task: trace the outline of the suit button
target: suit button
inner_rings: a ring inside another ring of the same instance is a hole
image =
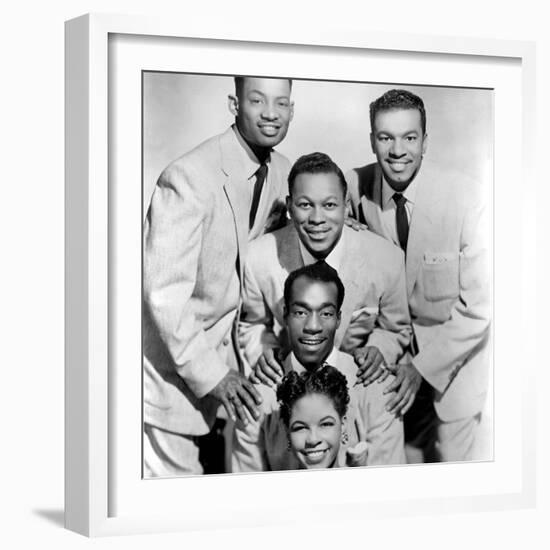
[[[224,346],[228,346],[229,344],[229,340],[228,338],[224,338],[222,342],[222,343]]]

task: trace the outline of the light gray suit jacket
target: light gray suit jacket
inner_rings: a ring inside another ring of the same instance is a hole
[[[345,296],[341,313],[341,321],[335,337],[335,347],[347,352],[367,344],[378,347],[388,364],[395,363],[409,343],[411,329],[406,296],[403,252],[370,231],[356,231],[344,226],[343,235],[345,247],[339,271],[339,275],[345,287]],[[288,344],[284,327],[284,301],[283,297],[284,283],[289,273],[304,266],[299,244],[299,239],[295,227],[291,224],[251,242],[245,267],[243,305],[239,330],[240,343],[248,366],[253,367],[265,348],[279,347],[288,352]]]
[[[491,305],[491,277],[489,249],[490,228],[482,187],[462,174],[443,169],[434,164],[424,161],[417,176],[418,184],[410,225],[406,261],[407,293],[418,350],[413,362],[422,375],[435,390],[435,406],[438,416],[446,422],[474,415],[481,411],[486,397],[490,359],[488,341],[490,333]],[[373,231],[387,238],[380,219],[382,199],[382,175],[378,164],[371,164],[354,170],[346,175],[354,214]]]
[[[373,383],[366,387],[361,385],[355,386],[357,367],[351,355],[335,350],[326,360],[346,376],[350,398],[347,415],[346,428],[348,439],[347,443],[340,446],[337,463],[342,466],[347,464],[352,465],[346,457],[348,449],[355,447],[359,442],[367,442],[366,458],[357,465],[384,465],[405,463],[403,423],[401,418],[397,418],[386,411],[385,406],[389,396],[383,394],[384,389],[392,382],[393,376],[383,384]],[[237,423],[234,435],[232,454],[232,472],[279,470],[288,470],[300,468],[298,460],[287,448],[287,431],[280,415],[275,389],[264,385],[256,385],[262,397],[260,417],[257,421],[252,420],[247,426]],[[294,369],[288,355],[283,364],[285,374]]]
[[[203,143],[168,166],[158,180],[144,226],[143,281],[144,295],[143,324],[144,378],[144,421],[177,433],[195,435],[207,433],[214,419],[218,404],[207,395],[227,373],[229,368],[238,366],[234,349],[234,327],[239,308],[243,266],[249,239],[277,226],[284,211],[284,201],[289,164],[287,159],[272,151],[267,181],[263,190],[254,226],[250,235],[248,228],[253,181],[248,181],[251,173],[245,173],[245,166],[250,167],[250,159],[230,127],[226,132]]]

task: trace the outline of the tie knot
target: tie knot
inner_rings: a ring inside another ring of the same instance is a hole
[[[258,177],[265,177],[266,174],[268,169],[267,163],[265,161],[261,163],[255,174]]]
[[[266,179],[268,168],[267,164],[264,161],[259,167],[255,173],[256,180],[256,184],[261,186]]]
[[[400,193],[394,193],[393,197],[392,197],[394,201],[398,207],[402,206],[406,203],[407,199]]]

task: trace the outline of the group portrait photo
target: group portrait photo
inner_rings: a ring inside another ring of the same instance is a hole
[[[397,81],[388,83],[329,81],[259,75],[221,75],[142,71],[142,478],[149,479],[195,475],[493,460],[493,375],[492,352],[494,93],[492,89],[414,85]]]

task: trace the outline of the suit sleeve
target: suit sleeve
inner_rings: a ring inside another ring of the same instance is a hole
[[[274,391],[270,388],[258,384],[256,387],[260,393],[263,401],[260,410],[260,417],[256,420],[251,418],[249,422],[245,427],[239,420],[236,424],[233,433],[233,439],[231,459],[232,465],[232,472],[267,471],[271,469],[267,454],[266,441],[270,433],[271,414],[276,406],[276,399]]]
[[[249,251],[250,260],[245,264],[244,271],[243,300],[239,328],[239,343],[246,361],[252,369],[255,365],[265,349],[278,347],[278,340],[273,329],[273,314],[262,291],[259,281],[260,277],[256,263],[252,257],[257,246]]]
[[[402,355],[409,343],[412,331],[408,303],[404,259],[403,253],[395,247],[395,258],[387,281],[387,285],[380,298],[379,307],[379,312],[376,325],[368,339],[367,345],[377,347],[384,357],[386,364],[395,364]]]
[[[268,471],[270,468],[267,460],[264,442],[265,440],[263,423],[265,419],[263,415],[257,420],[251,420],[246,427],[240,423],[236,426],[233,435],[232,455],[231,457],[233,473],[242,472],[247,472]]]
[[[490,327],[490,284],[489,251],[484,239],[490,234],[488,219],[489,212],[484,204],[467,208],[463,220],[461,235],[460,250],[458,258],[459,296],[452,309],[449,320],[441,324],[428,327],[415,327],[419,336],[420,350],[413,360],[415,367],[436,390],[443,393],[458,371],[468,360],[471,355],[487,343]]]
[[[389,379],[386,384],[371,384],[366,388],[362,388],[362,396],[359,400],[359,412],[356,424],[359,434],[359,440],[367,442],[367,466],[374,465],[403,464],[407,462],[404,447],[404,438],[403,421],[386,411],[385,406],[390,395],[383,395],[383,390],[390,383]]]
[[[220,356],[209,344],[192,299],[196,282],[205,218],[205,201],[190,182],[194,178],[186,178],[181,169],[173,166],[165,170],[158,181],[145,222],[143,263],[144,300],[157,330],[169,353],[178,374],[197,397],[201,398],[214,388],[229,370]]]

